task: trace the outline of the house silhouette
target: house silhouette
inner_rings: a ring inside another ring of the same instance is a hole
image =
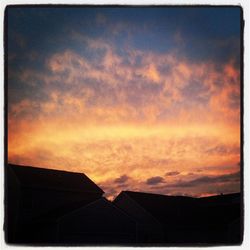
[[[85,206],[79,208],[71,212],[66,214],[58,220],[58,226],[59,242],[66,243],[76,243],[96,245],[107,244],[129,244],[136,243],[136,221],[129,216],[106,199],[105,198],[101,198]]]
[[[97,199],[101,198],[104,192],[93,182],[85,175],[81,173],[77,173],[33,167],[8,164],[6,171],[6,187],[5,204],[6,218],[5,225],[7,229],[6,232],[6,242],[32,242],[34,235],[34,240],[42,236],[38,232],[36,237],[35,233],[39,231],[34,225],[34,221],[40,216],[51,211],[64,207],[71,207],[72,210],[75,206],[83,206]],[[46,234],[51,235],[48,231]]]
[[[126,212],[133,218],[138,221],[140,229],[138,233],[141,242],[146,243],[167,243],[180,244],[187,243],[226,244],[228,243],[235,244],[241,241],[241,233],[240,220],[241,216],[240,201],[240,193],[200,198],[196,198],[181,196],[170,196],[157,194],[137,192],[127,191],[123,191],[118,195],[114,201],[115,205]],[[155,236],[156,232],[158,232],[158,237]],[[154,230],[151,229],[154,224]]]
[[[104,192],[84,174],[71,172],[8,164],[5,173],[5,222],[4,226],[6,242],[14,244],[37,244],[50,245],[54,244],[107,245],[119,244],[136,246],[141,245],[192,244],[196,243],[207,244],[224,244],[228,245],[239,244],[242,240],[242,219],[241,194],[227,194],[203,198],[197,198],[181,196],[170,196],[157,194],[127,191],[122,191],[112,203],[103,197]]]

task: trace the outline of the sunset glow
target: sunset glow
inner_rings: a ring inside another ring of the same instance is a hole
[[[83,172],[102,188],[110,199],[123,190],[129,190],[158,193],[204,196],[213,194],[239,192],[240,188],[240,47],[240,9],[236,8],[43,8],[13,8],[8,11],[8,162],[17,164],[79,172]]]

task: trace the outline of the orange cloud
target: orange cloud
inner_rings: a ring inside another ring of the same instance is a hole
[[[100,40],[93,40],[81,37],[94,57],[92,60],[69,50],[52,55],[46,62],[49,73],[26,70],[20,75],[20,81],[27,85],[31,81],[36,87],[42,82],[43,99],[26,98],[17,103],[9,105],[8,122],[8,158],[9,162],[84,172],[97,183],[106,187],[112,184],[112,194],[125,187],[135,190],[153,191],[146,184],[146,180],[156,177],[164,178],[166,172],[180,172],[181,174],[167,178],[173,185],[181,180],[189,181],[192,175],[198,178],[197,169],[203,168],[207,175],[225,175],[239,170],[240,150],[240,126],[239,122],[240,108],[239,104],[240,94],[239,72],[232,62],[221,66],[222,70],[218,70],[212,62],[194,63],[173,54],[164,54],[142,53],[138,50],[123,51],[125,59],[115,51],[117,49]],[[188,192],[193,195],[203,195],[208,193],[217,192],[212,185],[195,190],[192,186]],[[129,178],[120,187],[110,181],[129,174]],[[229,187],[227,182],[222,188],[217,184],[217,189],[238,190],[238,184],[234,183]],[[173,193],[181,190],[169,190],[167,188],[162,191]],[[104,53],[99,53],[100,48]]]
[[[153,82],[154,83],[159,83],[160,81],[160,77],[158,72],[154,64],[150,64],[148,68],[148,70],[146,70],[146,71],[143,75]]]

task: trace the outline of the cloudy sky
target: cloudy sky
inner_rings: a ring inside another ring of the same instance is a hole
[[[224,193],[238,192],[240,188],[240,25],[241,12],[239,8],[98,8],[22,8],[8,8],[7,44],[8,48],[8,161],[12,163],[79,172],[85,173],[105,191],[107,197],[111,198],[122,190],[129,190],[178,195],[202,196]]]

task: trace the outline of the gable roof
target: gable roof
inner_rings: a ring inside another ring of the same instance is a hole
[[[122,210],[115,206],[112,202],[108,201],[105,197],[101,197],[101,198],[89,200],[83,200],[67,204],[66,204],[39,215],[33,218],[33,219],[35,223],[40,221],[41,222],[47,223],[49,221],[57,221],[65,217],[70,216],[75,213],[79,212],[86,210],[93,211],[91,212],[95,213],[99,210],[100,214],[104,215],[103,208],[105,208],[105,206],[110,208],[117,213],[121,214],[129,220],[135,223],[134,219],[132,218],[128,215]],[[112,219],[113,213],[114,212],[107,213],[106,211],[105,215],[109,215]]]
[[[114,218],[115,215],[119,214],[131,221],[135,222],[133,218],[132,218],[128,215],[122,210],[118,207],[114,205],[111,201],[107,200],[104,196],[100,198],[86,204],[83,206],[79,206],[73,210],[68,212],[65,216],[69,216],[80,211],[81,212],[85,210],[95,214],[98,214],[102,216],[107,216],[111,218]]]
[[[187,208],[192,206],[195,201],[195,198],[182,196],[170,196],[158,194],[148,193],[137,192],[127,191],[122,191],[114,201],[115,204],[123,195],[127,195],[128,196],[132,199],[140,206],[148,212],[155,218],[160,222],[167,221],[169,224],[173,219],[176,223],[176,216],[172,216],[177,214],[177,209],[184,209],[185,206]]]
[[[7,168],[7,172],[12,171],[17,178],[21,186],[26,187],[48,189],[55,189],[59,190],[89,193],[93,193],[102,195],[105,192],[100,188],[91,180],[84,174],[82,173],[69,172],[65,171],[49,169],[28,166],[24,166],[11,164],[8,164]]]
[[[120,198],[118,197],[123,193],[127,195],[134,200],[143,207],[148,209],[148,210],[153,212],[156,209],[167,206],[172,205],[180,205],[180,203],[190,204],[194,204],[193,203],[196,199],[192,197],[182,196],[171,196],[159,194],[151,193],[138,192],[130,191],[122,191],[115,200]]]
[[[224,211],[225,219],[230,219],[233,215],[234,212],[236,217],[238,214],[234,211],[238,211],[232,206],[232,200],[237,200],[238,194],[221,195],[217,196],[202,198],[197,198],[182,196],[171,196],[158,194],[146,193],[127,191],[123,191],[118,195],[114,201],[115,202],[124,197],[128,196],[157,219],[160,222],[170,224],[175,224],[181,221],[181,224],[192,225],[203,223],[207,220],[208,223],[213,223],[215,218],[220,217],[222,213],[225,205],[227,206],[228,212]],[[213,203],[213,206],[218,207],[219,205],[222,209],[215,208],[212,213],[210,208],[209,203]],[[207,216],[209,212],[211,216]],[[205,209],[200,209],[203,207]]]

